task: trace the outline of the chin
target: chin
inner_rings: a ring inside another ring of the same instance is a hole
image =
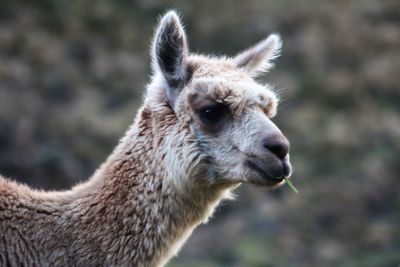
[[[247,183],[253,184],[257,186],[265,187],[270,188],[277,188],[283,185],[284,183],[284,178],[277,179],[275,178],[269,178],[261,177],[263,178],[257,177],[252,177],[246,180]]]

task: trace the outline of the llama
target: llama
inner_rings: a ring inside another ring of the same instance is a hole
[[[250,183],[270,188],[280,186],[291,173],[288,141],[270,118],[276,114],[278,100],[270,85],[261,85],[253,79],[273,66],[272,62],[279,54],[281,43],[278,35],[273,34],[247,50],[232,58],[189,54],[185,32],[178,16],[174,11],[169,11],[161,20],[155,34],[152,47],[152,59],[153,77],[147,88],[143,106],[139,110],[134,122],[111,154],[90,179],[66,191],[50,192],[35,190],[7,179],[0,177],[0,266],[164,266],[178,251],[196,226],[207,221],[220,201],[231,198],[231,191],[242,183]]]

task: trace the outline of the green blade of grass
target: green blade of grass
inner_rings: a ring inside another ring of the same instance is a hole
[[[298,193],[298,191],[291,181],[290,182],[289,178],[285,178],[285,181],[288,186],[296,193]]]

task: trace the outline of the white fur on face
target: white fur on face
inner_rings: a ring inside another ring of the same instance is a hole
[[[202,177],[208,182],[245,182],[249,175],[243,164],[246,158],[256,153],[253,149],[260,140],[263,133],[269,127],[280,133],[279,129],[268,119],[275,116],[278,101],[276,96],[269,85],[262,86],[254,81],[253,77],[272,68],[274,59],[279,56],[281,41],[279,35],[273,34],[233,58],[220,58],[188,54],[186,36],[179,18],[174,14],[167,14],[160,23],[153,44],[153,84],[149,87],[147,101],[163,107],[164,100],[171,106],[181,128],[178,136],[183,140],[171,139],[168,153],[172,156],[167,158],[168,164],[174,171],[173,180],[177,187],[185,193],[184,187],[191,184],[184,181],[189,176]],[[210,100],[228,106],[232,116],[232,120],[227,127],[215,134],[211,134],[202,127],[196,119],[196,111],[191,108],[189,101],[191,95],[199,93]],[[181,147],[181,151],[175,150],[174,145],[178,142],[183,143],[187,140],[195,140],[189,145]],[[167,53],[163,47],[172,45],[172,53]],[[189,130],[181,125],[190,124]],[[184,71],[190,69],[190,73],[183,75]],[[171,62],[171,67],[165,64]],[[185,164],[181,164],[183,157]],[[173,80],[178,79],[178,84]]]
[[[259,143],[264,134],[272,130],[280,133],[279,129],[269,119],[275,115],[278,100],[269,85],[263,86],[252,81],[239,79],[238,81],[230,81],[226,79],[205,77],[194,80],[183,92],[178,103],[176,112],[179,120],[184,121],[191,121],[191,131],[196,142],[196,146],[194,152],[200,154],[203,159],[207,159],[209,163],[206,164],[198,157],[200,165],[192,165],[196,169],[204,169],[196,172],[202,173],[207,182],[212,184],[248,182],[250,173],[244,163],[249,156],[256,155],[259,151]],[[215,133],[211,133],[204,128],[199,121],[198,116],[189,102],[188,98],[193,98],[194,95],[200,98],[209,99],[217,103],[221,103],[229,107],[231,118],[226,122],[222,128]],[[186,168],[182,173],[188,173]]]
[[[245,108],[242,113],[230,122],[228,126],[216,135],[210,135],[206,133],[198,126],[193,126],[196,137],[201,143],[205,153],[210,156],[212,160],[211,171],[215,175],[208,177],[216,183],[227,182],[249,182],[252,177],[248,168],[244,163],[250,157],[256,156],[262,149],[260,141],[265,134],[270,131],[279,131],[277,127],[259,107],[252,107],[250,108]]]

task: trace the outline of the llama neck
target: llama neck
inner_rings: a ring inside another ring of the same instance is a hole
[[[173,177],[185,175],[170,169],[170,162],[182,158],[178,164],[191,163],[190,152],[181,152],[170,147],[188,141],[178,140],[172,143],[167,138],[178,132],[182,133],[183,129],[175,129],[171,127],[174,114],[164,114],[160,117],[154,117],[148,109],[144,108],[139,113],[136,122],[111,155],[88,183],[77,187],[76,191],[87,192],[88,185],[93,187],[90,194],[85,194],[82,198],[87,209],[80,221],[95,220],[97,229],[93,231],[89,226],[86,232],[102,233],[88,239],[92,243],[105,249],[104,243],[114,242],[119,249],[117,253],[108,253],[110,263],[132,263],[139,266],[158,266],[175,254],[194,228],[210,216],[214,208],[228,190],[213,189],[205,190],[191,190],[190,186],[184,189],[192,192],[182,193],[182,183],[178,179],[188,179],[192,177]],[[207,192],[207,195],[199,194],[199,191]],[[154,124],[159,125],[156,130]],[[164,122],[160,123],[159,118]]]

